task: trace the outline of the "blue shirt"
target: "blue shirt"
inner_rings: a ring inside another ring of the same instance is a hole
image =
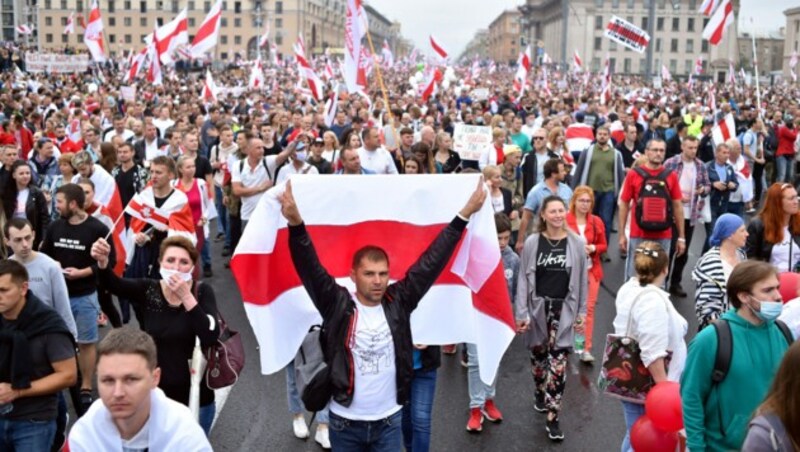
[[[534,186],[527,195],[524,207],[527,210],[537,213],[538,212],[542,202],[547,197],[553,195],[559,196],[568,205],[573,193],[570,187],[563,183],[559,182],[557,192],[553,193],[549,187],[542,181]]]
[[[719,178],[719,181],[726,183],[727,181],[727,166],[725,165],[721,165],[721,166],[715,162],[714,166]]]

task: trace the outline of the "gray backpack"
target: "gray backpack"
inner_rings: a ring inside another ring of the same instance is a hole
[[[331,397],[330,370],[325,358],[324,343],[324,328],[320,325],[313,325],[305,337],[294,359],[296,389],[300,395],[306,410],[315,412],[324,409]]]

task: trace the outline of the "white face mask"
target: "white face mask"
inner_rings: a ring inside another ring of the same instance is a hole
[[[191,268],[189,272],[182,272],[175,270],[171,270],[160,267],[160,274],[163,280],[169,280],[172,275],[177,275],[184,281],[189,283],[192,279],[192,274],[194,267]]]

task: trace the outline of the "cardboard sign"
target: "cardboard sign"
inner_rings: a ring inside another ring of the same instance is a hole
[[[489,89],[487,88],[477,88],[472,91],[471,96],[473,99],[479,101],[484,100],[489,98]]]
[[[121,86],[120,89],[120,94],[123,100],[130,102],[135,102],[136,94],[136,86]]]
[[[33,73],[40,73],[44,72],[51,73],[79,73],[86,72],[89,66],[89,59],[88,55],[71,55],[43,53],[27,53],[25,56],[25,64],[26,72]]]
[[[455,125],[453,138],[454,142],[454,151],[458,153],[462,160],[479,160],[481,153],[488,147],[492,146],[492,131],[490,126],[477,126],[467,125],[459,123]]]

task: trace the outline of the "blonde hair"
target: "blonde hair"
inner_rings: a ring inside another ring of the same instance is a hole
[[[668,255],[659,243],[652,241],[644,241],[634,251],[634,267],[639,283],[643,286],[650,284],[666,269],[669,262]]]

